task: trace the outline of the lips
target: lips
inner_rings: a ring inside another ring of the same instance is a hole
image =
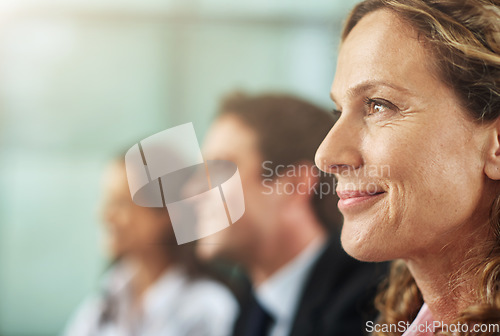
[[[337,194],[340,199],[338,203],[339,210],[344,213],[347,212],[358,212],[370,206],[386,194],[385,190],[379,190],[337,190]]]
[[[371,191],[355,190],[345,190],[343,191],[337,190],[337,194],[340,199],[343,200],[354,198],[364,197],[368,196],[372,196],[384,193],[385,191],[381,190],[379,191],[375,190],[377,191],[369,190]]]

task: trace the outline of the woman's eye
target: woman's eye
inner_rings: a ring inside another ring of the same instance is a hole
[[[378,99],[366,98],[365,100],[365,104],[367,107],[367,113],[366,113],[368,116],[376,114],[381,113],[392,111],[397,111],[397,107],[393,104],[383,99]]]
[[[385,107],[382,104],[378,103],[373,103],[373,111],[376,113],[383,111]]]

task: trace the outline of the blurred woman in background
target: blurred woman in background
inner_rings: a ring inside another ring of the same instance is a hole
[[[399,260],[394,263],[390,278],[378,301],[380,320],[369,329],[378,335],[434,335],[427,326],[438,326],[435,330],[454,335],[500,335],[500,13],[499,0],[365,0],[355,7],[345,26],[331,95],[340,113],[339,119],[318,149],[315,162],[322,170],[336,174],[338,181],[339,207],[344,216],[342,243],[346,251],[356,258],[367,261]],[[409,329],[399,328],[407,323],[414,323]]]
[[[128,186],[124,160],[120,160],[111,164],[104,180],[104,190],[105,200],[103,212],[107,238],[107,246],[113,263],[103,282],[102,290],[97,296],[90,299],[81,307],[68,326],[65,336],[97,336],[101,335],[126,336],[221,336],[229,334],[237,311],[237,303],[230,292],[224,286],[208,277],[206,267],[199,263],[194,254],[194,246],[191,242],[178,247],[167,210],[163,208],[149,208],[139,206],[133,203]]]

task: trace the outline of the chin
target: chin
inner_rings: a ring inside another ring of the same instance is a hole
[[[367,234],[363,235],[358,232],[356,236],[344,228],[342,229],[341,240],[342,246],[346,253],[358,260],[366,262],[381,262],[396,259],[396,258],[388,254],[387,248],[392,244],[385,243],[381,240]]]
[[[223,246],[224,246],[222,237],[221,235],[225,232],[219,232],[200,239],[196,243],[196,253],[199,258],[206,261],[214,259],[220,257],[223,252]]]
[[[123,248],[118,244],[113,241],[106,241],[104,245],[104,250],[107,256],[108,257],[113,260],[118,258],[125,254],[125,249]]]
[[[202,260],[208,261],[213,259],[217,257],[217,247],[214,245],[206,242],[202,239],[196,243],[196,255]]]

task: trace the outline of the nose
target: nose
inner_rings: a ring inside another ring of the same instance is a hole
[[[354,170],[363,166],[363,158],[360,151],[361,137],[361,128],[349,119],[342,117],[336,122],[319,147],[315,156],[315,163],[320,170],[329,173],[340,174],[344,171],[349,170]]]

